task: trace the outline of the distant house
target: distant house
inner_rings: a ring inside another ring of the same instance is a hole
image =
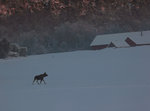
[[[138,36],[133,36],[129,38],[126,39],[126,43],[127,41],[128,43],[131,47],[133,46],[137,46],[150,45],[150,31],[145,31],[141,32]]]
[[[91,45],[90,45],[92,49],[97,50],[97,49],[101,49],[109,47],[119,47],[117,48],[122,47],[129,47],[129,46],[128,42],[127,44],[125,40],[127,36],[126,35],[125,33],[121,33],[117,34],[108,34],[100,35],[96,36],[94,40],[92,41]]]
[[[94,40],[92,41],[91,45],[90,45],[93,50],[101,49],[111,47],[121,48],[128,47],[138,46],[145,45],[150,45],[150,31],[145,31],[141,32],[130,32],[124,33],[112,34],[108,34],[100,35],[96,36]]]

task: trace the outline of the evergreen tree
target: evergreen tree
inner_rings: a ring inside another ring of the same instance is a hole
[[[9,41],[5,38],[1,40],[0,43],[0,58],[6,58],[8,56],[9,50],[9,45],[10,45]]]

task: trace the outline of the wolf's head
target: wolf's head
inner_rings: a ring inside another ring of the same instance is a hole
[[[45,77],[49,75],[45,72],[43,75]]]

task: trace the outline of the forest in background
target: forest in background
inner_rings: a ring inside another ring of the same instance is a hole
[[[99,34],[113,33],[128,32],[146,30],[150,30],[150,12],[149,14],[150,6],[150,1],[146,0],[0,0],[0,39],[7,38],[11,42],[17,43],[21,46],[24,46],[28,48],[28,55],[35,54],[39,54],[56,52],[60,52],[77,50],[90,49],[90,44],[94,37]]]

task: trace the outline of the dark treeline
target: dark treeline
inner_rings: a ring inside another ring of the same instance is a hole
[[[0,38],[6,38],[12,42],[18,43],[19,45],[28,47],[28,54],[38,54],[54,52],[67,51],[86,49],[90,48],[89,46],[94,37],[98,34],[111,33],[117,33],[122,32],[133,31],[150,30],[150,12],[149,14],[150,6],[150,1],[146,0],[10,0],[0,0]]]

